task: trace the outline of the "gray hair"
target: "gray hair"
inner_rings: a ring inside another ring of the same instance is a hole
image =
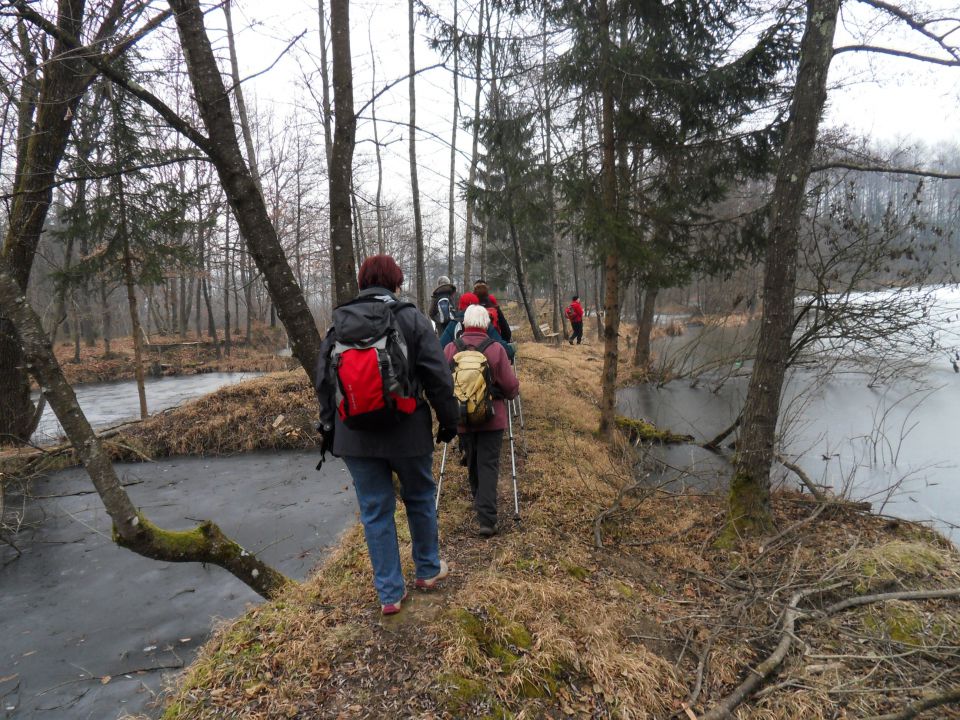
[[[465,328],[478,328],[486,330],[490,322],[490,315],[485,307],[478,305],[471,305],[466,310],[464,316],[463,324]]]

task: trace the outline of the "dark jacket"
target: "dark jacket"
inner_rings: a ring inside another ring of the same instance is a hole
[[[483,351],[489,363],[491,380],[499,392],[497,397],[511,400],[519,395],[519,382],[506,354],[501,345],[497,343],[492,343]],[[469,426],[461,425],[457,428],[459,433],[499,430],[507,429],[508,419],[506,405],[503,399],[495,399],[494,404],[494,416],[481,426]],[[474,348],[481,344],[486,337],[484,331],[478,328],[467,328],[460,338],[466,346]],[[444,347],[445,358],[450,361],[459,350],[452,342]]]
[[[449,298],[450,302],[451,311],[456,310],[457,304],[456,287],[452,284],[444,284],[439,286],[433,291],[427,315],[431,320],[435,320],[435,316],[438,311],[438,300],[443,297]]]
[[[336,339],[334,328],[330,329],[321,346],[317,371],[321,426],[335,428],[333,455],[340,456],[387,458],[394,457],[413,457],[432,453],[434,446],[430,408],[423,399],[423,393],[436,413],[441,427],[454,427],[458,419],[458,406],[453,394],[452,378],[449,366],[443,355],[438,339],[426,317],[412,305],[398,310],[395,317],[406,342],[410,372],[418,387],[421,398],[414,413],[391,428],[373,431],[353,430],[343,425],[336,410],[334,394],[335,389],[327,375],[327,366],[330,352]],[[396,296],[385,289],[373,287],[360,292],[360,297],[375,296],[391,303],[397,302]]]
[[[504,341],[508,343],[512,341],[512,331],[499,305],[491,295],[481,299],[480,304],[484,307],[490,309],[495,309],[497,316],[497,326],[500,334]]]
[[[441,335],[440,340],[441,347],[444,348],[455,340],[462,328],[462,322],[464,314],[461,310],[454,314],[454,319],[447,326]],[[513,347],[505,340],[491,323],[487,329],[487,335],[503,346],[512,364],[515,352]]]

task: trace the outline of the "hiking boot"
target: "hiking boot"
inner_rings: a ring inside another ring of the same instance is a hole
[[[494,536],[499,532],[495,524],[492,526],[481,522],[477,531],[479,536],[484,537],[490,537]]]
[[[445,560],[440,560],[440,570],[437,575],[430,578],[416,578],[415,585],[418,589],[425,590],[430,590],[435,588],[439,582],[445,579],[449,574],[449,569]]]
[[[403,597],[399,600],[393,603],[381,605],[382,613],[384,615],[392,615],[400,612],[402,608],[402,602],[407,599],[407,594],[405,591]]]

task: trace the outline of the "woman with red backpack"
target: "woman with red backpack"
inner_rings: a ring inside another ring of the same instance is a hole
[[[577,295],[574,295],[570,304],[565,311],[566,317],[570,320],[573,332],[569,340],[571,346],[576,339],[577,345],[581,344],[583,335],[583,326],[584,310]]]
[[[373,571],[374,583],[384,615],[399,612],[407,595],[401,565],[394,513],[396,504],[392,476],[396,472],[411,534],[416,588],[430,590],[448,575],[447,563],[440,559],[433,470],[432,406],[439,423],[438,441],[448,443],[457,435],[458,409],[449,368],[431,323],[414,305],[397,300],[404,274],[391,256],[370,256],[359,269],[359,297],[334,309],[334,324],[321,345],[316,373],[322,436],[320,465],[328,452],[343,459],[353,479]]]

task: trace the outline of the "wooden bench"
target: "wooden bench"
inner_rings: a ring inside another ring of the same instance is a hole
[[[560,343],[560,333],[552,332],[549,324],[545,323],[538,326],[539,330],[545,339],[550,342]]]

